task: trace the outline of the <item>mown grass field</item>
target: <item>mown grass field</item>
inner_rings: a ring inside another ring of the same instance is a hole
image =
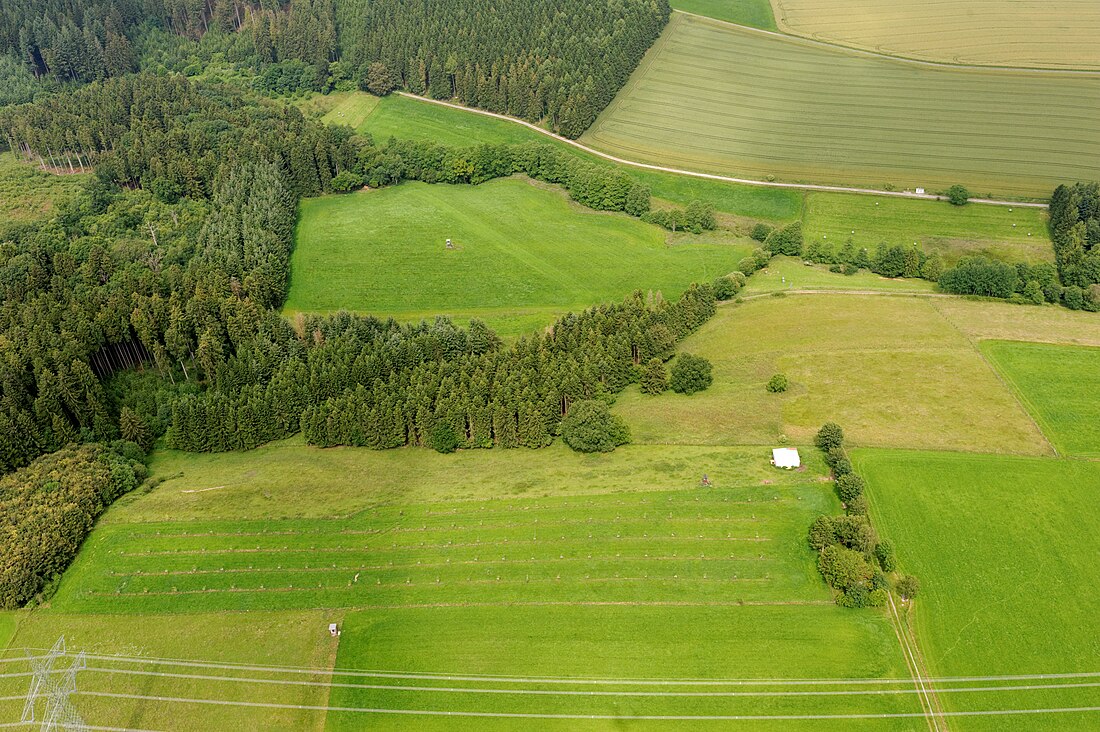
[[[89,176],[83,175],[56,175],[44,172],[37,166],[21,161],[13,153],[0,153],[0,233],[6,225],[30,222],[48,217],[61,201],[76,194]]]
[[[92,658],[81,676],[78,706],[92,725],[158,729],[319,729],[326,716],[320,710],[239,706],[234,703],[507,713],[630,714],[920,714],[890,620],[878,610],[852,614],[834,606],[817,573],[803,533],[816,514],[839,510],[820,461],[809,450],[807,471],[776,472],[760,448],[623,448],[608,456],[579,456],[559,446],[543,451],[478,451],[446,457],[427,451],[317,450],[292,441],[245,453],[211,456],[158,453],[152,473],[170,479],[115,506],[90,538],[50,604],[25,615],[8,652],[49,646],[63,632],[71,648],[125,658]],[[331,712],[328,728],[467,728],[453,719]],[[597,688],[605,693],[562,694],[563,685],[530,677],[581,676],[626,680]],[[796,695],[776,678],[822,678],[814,687],[858,694]],[[714,689],[694,683],[647,685],[642,679],[743,679]],[[242,510],[241,493],[261,492],[271,507]],[[606,728],[611,721],[546,721],[561,728]],[[876,722],[871,729],[912,729],[909,717]],[[1,679],[0,690],[17,696],[27,678]],[[515,729],[517,719],[486,720],[489,729]],[[371,670],[460,678],[371,676]],[[329,621],[342,624],[339,648],[326,632]],[[185,494],[225,478],[233,482],[220,489]],[[190,666],[162,659],[184,659],[232,666]],[[346,518],[280,519],[297,512]],[[700,472],[708,471],[716,487],[698,488]],[[845,684],[849,678],[879,679],[872,686]],[[524,682],[500,681],[501,675],[526,677]],[[201,705],[189,698],[233,702]]]
[[[896,545],[901,566],[921,579],[922,593],[915,605],[915,626],[933,676],[1084,673],[1096,672],[1097,644],[1094,619],[1100,610],[1100,570],[1095,560],[1100,548],[1100,511],[1097,507],[1100,462],[893,451],[859,450],[854,453],[856,467],[867,480],[875,523]],[[961,711],[993,708],[997,702],[1010,708],[1053,708],[1100,705],[1100,688],[1087,687],[1075,689],[1017,691],[995,699],[943,693],[940,697],[947,709]],[[989,719],[953,719],[952,729],[969,730],[1038,729],[1044,730],[1095,729],[1096,713]],[[1077,678],[1062,683],[1088,683],[1095,680]]]
[[[768,30],[778,30],[770,1],[768,0],[672,0],[671,5],[673,9],[714,18],[716,19]]]
[[[1100,457],[1100,368],[1100,348],[1088,348],[999,341],[990,341],[982,344],[982,351],[1013,387],[1020,399],[1036,419],[1046,435],[1062,455]]]
[[[979,195],[1045,197],[1061,182],[1096,178],[1100,173],[1100,121],[1088,111],[1100,105],[1100,79],[1091,76],[934,68],[741,29],[704,19],[677,13],[616,99],[581,139],[592,147],[640,161],[716,173],[799,182],[941,190],[960,182]]]
[[[1100,7],[1089,0],[1017,0],[1013,2],[990,2],[986,0],[960,0],[956,2],[902,2],[879,0],[772,0],[781,30],[790,33],[896,55],[947,63],[1031,67],[1100,69],[1100,54],[1095,41],[1100,28]]]
[[[872,250],[880,243],[901,244],[917,243],[926,253],[938,252],[949,265],[967,255],[984,255],[1010,262],[1030,262],[1053,261],[1053,247],[1048,234],[1045,211],[1037,208],[968,205],[960,207],[946,203],[895,198],[814,192],[807,194],[803,222],[807,242],[815,240],[831,243],[837,250],[850,238],[854,245]]]
[[[343,309],[410,320],[445,314],[461,319],[478,316],[505,335],[518,335],[545,326],[565,312],[625,297],[636,289],[661,291],[672,299],[694,281],[708,281],[732,271],[752,247],[748,244],[708,243],[708,234],[669,247],[663,230],[622,214],[598,213],[570,203],[561,190],[518,179],[506,179],[475,186],[430,185],[412,182],[395,187],[303,201],[292,263],[292,281],[286,311],[329,312]],[[446,239],[452,239],[454,250],[445,249]]]
[[[702,355],[713,361],[714,383],[707,391],[688,397],[668,393],[655,398],[630,389],[619,398],[614,409],[629,422],[636,442],[698,444],[774,444],[782,435],[796,442],[807,442],[824,421],[841,423],[854,445],[1036,454],[1050,454],[1052,450],[1026,412],[968,338],[938,312],[938,303],[952,299],[840,294],[759,298],[721,307],[717,315],[681,345],[681,351]],[[776,372],[786,373],[792,384],[785,394],[767,394],[764,384]]]
[[[831,272],[827,265],[806,265],[802,259],[776,255],[765,269],[759,271],[749,278],[742,294],[743,298],[761,294],[799,290],[845,291],[877,291],[896,294],[918,294],[935,292],[936,288],[933,283],[918,279],[889,279],[865,270],[846,276]]]

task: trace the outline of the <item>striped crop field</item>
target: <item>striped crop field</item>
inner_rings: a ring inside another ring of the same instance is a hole
[[[880,57],[747,29],[683,14],[677,13],[623,90],[581,139],[591,146],[633,160],[707,172],[792,182],[937,190],[962,182],[975,194],[1045,198],[1058,183],[1100,178],[1100,80],[1100,76],[1051,72],[956,69]]]
[[[1092,0],[831,0],[771,0],[780,29],[794,34],[901,56],[948,63],[1055,68],[1100,69],[1100,4]]]

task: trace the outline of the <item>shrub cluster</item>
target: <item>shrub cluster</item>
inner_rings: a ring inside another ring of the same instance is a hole
[[[561,429],[563,441],[576,451],[584,453],[611,452],[618,446],[629,443],[630,437],[629,429],[619,416],[611,414],[607,403],[599,400],[586,400],[574,403],[562,422]]]
[[[0,478],[0,609],[23,607],[66,569],[97,519],[115,499],[136,487],[146,477],[141,448],[131,443],[118,442],[109,447],[98,443],[66,448],[36,460],[26,467]]]
[[[786,391],[789,385],[789,381],[786,375],[781,373],[776,373],[767,381],[766,390],[770,393],[781,393]]]
[[[672,369],[669,384],[673,391],[687,395],[706,390],[712,383],[712,365],[706,358],[686,353],[682,353],[677,359]]]
[[[844,449],[844,434],[839,425],[830,422],[822,426],[815,438],[815,445],[822,450],[835,478],[835,489],[847,512],[840,516],[821,516],[811,525],[808,535],[808,544],[819,553],[818,568],[826,582],[837,591],[837,604],[847,607],[883,606],[886,602],[889,585],[886,574],[897,570],[893,544],[879,539],[868,515],[863,479],[854,472]],[[915,578],[905,577],[898,581],[896,588],[904,598],[915,597],[920,587]]]

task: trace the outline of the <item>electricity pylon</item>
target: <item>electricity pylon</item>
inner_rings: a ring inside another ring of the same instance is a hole
[[[76,673],[86,668],[86,660],[84,652],[79,653],[68,668],[60,669],[54,667],[58,661],[67,655],[64,638],[62,636],[45,656],[30,657],[33,675],[24,707],[21,722],[31,725],[38,724],[41,732],[86,732],[88,728],[72,704],[70,697],[76,690]],[[40,705],[42,709],[40,721],[36,714]]]

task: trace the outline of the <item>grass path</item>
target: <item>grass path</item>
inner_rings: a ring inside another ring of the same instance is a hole
[[[509,121],[529,128],[539,133],[611,162],[636,168],[718,181],[771,188],[811,191],[850,193],[893,197],[919,200],[944,201],[945,197],[932,194],[856,187],[815,184],[787,183],[720,175],[646,163],[631,160],[600,151],[575,140],[563,137],[527,121],[497,113],[468,107],[452,102],[432,99],[407,92],[398,92],[403,96],[438,105]],[[987,205],[1047,208],[1047,204],[1038,202],[981,198],[971,198],[970,203]]]

